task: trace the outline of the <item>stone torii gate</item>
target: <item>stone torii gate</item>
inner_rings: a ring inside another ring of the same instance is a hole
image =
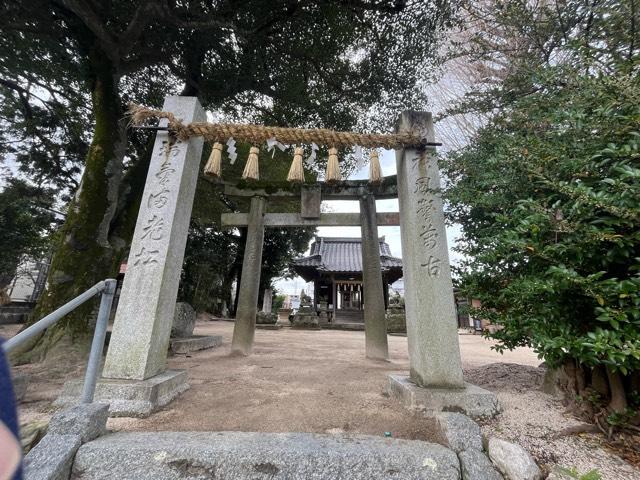
[[[232,352],[244,355],[251,354],[255,330],[264,231],[266,227],[339,226],[360,226],[362,238],[362,256],[364,291],[365,341],[366,357],[376,359],[388,359],[388,352],[383,285],[378,240],[378,226],[399,226],[399,213],[376,213],[375,199],[397,198],[397,185],[394,177],[385,179],[380,185],[370,185],[365,181],[348,181],[335,185],[317,183],[301,185],[300,192],[289,189],[268,193],[264,190],[240,189],[229,185],[225,185],[225,194],[229,196],[251,197],[250,213],[230,213],[222,215],[222,226],[232,227],[247,226],[248,228],[232,347]],[[301,213],[264,213],[269,199],[290,198],[300,196]],[[321,200],[359,200],[361,213],[321,213]]]
[[[248,225],[249,229],[244,261],[237,319],[232,348],[243,355],[250,352],[253,339],[264,228],[273,225],[314,225],[332,224],[361,225],[363,239],[364,281],[371,284],[365,291],[380,300],[365,298],[372,315],[366,325],[366,352],[373,358],[387,358],[382,287],[374,283],[381,280],[377,240],[377,225],[400,224],[401,230],[407,330],[411,376],[390,376],[389,391],[410,406],[431,409],[454,408],[473,414],[491,414],[497,411],[497,403],[493,394],[464,383],[458,342],[456,317],[441,198],[437,193],[439,175],[434,146],[405,148],[396,151],[399,214],[375,214],[375,191],[366,191],[347,184],[337,190],[360,199],[362,222],[359,214],[334,214],[330,217],[317,212],[317,195],[330,197],[332,190],[325,185],[322,192],[304,189],[301,214],[265,214],[265,196],[252,192],[250,214],[230,214],[225,219],[226,225]],[[167,403],[188,387],[186,372],[166,370],[166,361],[169,338],[204,139],[196,136],[174,142],[168,131],[158,130],[129,257],[127,270],[101,380],[96,389],[96,400],[110,402],[112,415],[147,415],[154,409]],[[195,97],[166,97],[163,109],[185,123],[205,121],[205,113]],[[434,133],[431,113],[402,112],[396,128],[397,133],[411,133],[434,143]],[[159,126],[167,126],[167,120],[162,119]]]

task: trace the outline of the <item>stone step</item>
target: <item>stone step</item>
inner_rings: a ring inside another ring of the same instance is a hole
[[[331,323],[323,324],[322,327],[324,329],[339,330],[360,331],[364,331],[365,327],[364,323],[357,322],[353,323],[342,322],[338,323]]]
[[[0,324],[8,324],[25,323],[34,305],[30,303],[12,303],[10,304],[0,306]]]
[[[0,306],[0,314],[5,313],[28,313],[32,310],[33,306],[32,304],[26,304],[13,303]]]
[[[336,313],[335,323],[349,323],[364,322],[364,311],[358,311],[338,310]]]
[[[371,480],[392,478],[434,480],[460,479],[459,460],[453,451],[440,445],[414,440],[406,440],[360,435],[342,436],[302,433],[200,432],[130,432],[106,435],[83,445],[76,454],[72,474],[74,480],[118,479],[123,480],[168,480],[206,478],[231,480],[236,479],[260,479]]]
[[[28,317],[29,313],[28,311],[26,312],[0,312],[0,325],[16,324],[20,324],[25,323]]]
[[[223,337],[220,335],[207,336],[197,335],[192,335],[194,336],[183,338],[174,338],[170,339],[170,352],[174,354],[186,354],[192,352],[216,347],[222,345],[223,341]]]

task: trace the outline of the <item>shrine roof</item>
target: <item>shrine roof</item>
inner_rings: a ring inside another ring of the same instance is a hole
[[[362,273],[362,248],[361,237],[316,237],[312,244],[309,256],[297,259],[292,262],[293,269],[306,279],[310,276],[311,270],[320,273]],[[378,239],[380,251],[381,266],[383,272],[393,272],[393,276],[398,278],[402,276],[402,259],[392,256],[389,246],[383,236]]]

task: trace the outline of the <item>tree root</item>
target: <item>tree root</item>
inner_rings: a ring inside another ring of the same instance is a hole
[[[601,431],[599,427],[593,424],[583,424],[569,427],[568,427],[558,432],[551,437],[553,440],[567,436],[574,435],[582,433],[597,433]]]

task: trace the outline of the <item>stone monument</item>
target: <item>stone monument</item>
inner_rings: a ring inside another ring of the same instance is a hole
[[[96,386],[95,402],[110,403],[110,414],[122,416],[145,416],[167,403],[189,387],[186,371],[166,370],[166,362],[182,265],[204,141],[202,137],[193,137],[186,141],[174,139],[165,129],[157,132],[127,264],[126,272],[102,375]],[[193,97],[167,96],[161,110],[171,112],[185,123],[206,121],[206,115],[197,98]],[[158,125],[165,128],[168,123],[164,118]]]
[[[327,298],[322,298],[319,303],[319,307],[318,318],[320,326],[325,325],[329,323],[328,316],[328,303],[326,299]]]
[[[440,178],[435,149],[435,135],[431,112],[404,111],[398,121],[395,132],[417,134],[431,145],[396,150],[397,177],[402,249],[405,292],[406,323],[411,376],[389,375],[388,393],[401,401],[409,408],[422,411],[458,411],[474,416],[492,416],[500,412],[496,396],[488,391],[464,382],[457,330],[456,313],[448,252],[442,199],[439,193]]]
[[[387,333],[407,333],[406,324],[406,319],[404,299],[397,294],[389,299],[389,305],[386,314]]]
[[[272,302],[273,292],[271,288],[265,289],[263,300],[263,307],[261,311],[256,314],[256,324],[261,325],[275,325],[278,318],[277,314],[272,313]]]
[[[195,326],[197,314],[191,305],[185,302],[177,302],[176,304],[171,332],[170,345],[170,352],[174,354],[183,354],[215,347],[221,345],[223,339],[221,335],[216,335],[210,336],[193,334]]]
[[[311,303],[311,299],[308,295],[307,296],[303,288],[300,295],[301,302],[298,310],[294,316],[291,323],[293,328],[304,329],[320,329],[319,319]]]

